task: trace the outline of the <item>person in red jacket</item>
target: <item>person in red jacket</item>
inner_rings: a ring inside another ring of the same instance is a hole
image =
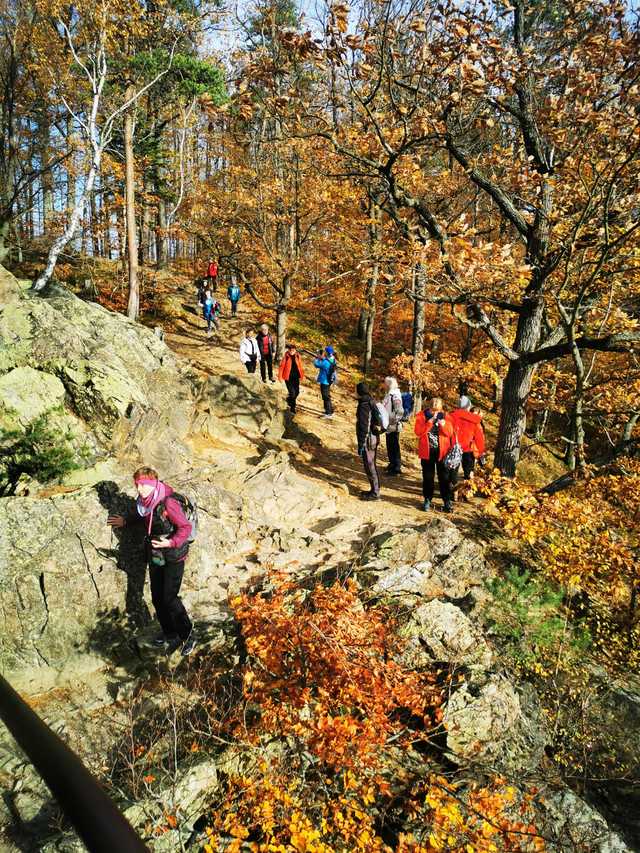
[[[305,378],[300,355],[297,350],[295,344],[289,342],[286,346],[286,351],[278,372],[278,378],[285,382],[288,392],[287,403],[292,414],[296,414],[296,403],[300,390],[300,382]]]
[[[209,287],[213,290],[216,289],[218,273],[218,265],[216,261],[211,258],[208,263],[207,270],[207,278],[209,283]]]
[[[460,397],[459,406],[451,415],[454,421],[458,439],[462,452],[462,467],[465,481],[472,478],[476,460],[483,456],[485,452],[485,439],[481,414],[472,412],[472,403],[468,396],[464,395]]]
[[[414,430],[419,439],[418,452],[421,461],[424,510],[429,511],[433,499],[435,475],[437,469],[439,489],[445,512],[453,512],[453,471],[445,466],[444,459],[455,442],[455,431],[452,417],[444,414],[442,399],[434,398],[428,406],[417,415]]]

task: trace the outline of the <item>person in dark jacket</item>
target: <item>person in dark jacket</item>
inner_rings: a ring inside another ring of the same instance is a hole
[[[187,657],[195,648],[195,639],[190,618],[179,595],[193,526],[186,517],[180,500],[174,496],[174,489],[159,480],[158,472],[148,467],[141,467],[134,473],[133,478],[137,493],[136,512],[128,517],[110,516],[107,521],[110,526],[118,528],[137,523],[144,524],[146,531],[145,543],[149,572],[152,600],[162,632],[153,642],[157,647],[165,647],[170,654],[182,645],[181,654]]]
[[[288,343],[286,347],[285,355],[280,365],[278,376],[279,379],[285,382],[288,392],[288,398],[287,400],[290,411],[295,415],[297,399],[300,391],[300,383],[304,378],[304,373],[300,356],[294,343]]]
[[[375,403],[371,396],[367,383],[362,382],[357,385],[358,402],[356,414],[356,432],[358,452],[362,459],[365,471],[370,484],[370,490],[361,494],[362,500],[378,500],[380,496],[380,482],[377,467],[377,452],[380,439],[375,430],[377,420],[374,410]]]
[[[262,382],[267,382],[267,371],[270,382],[275,382],[273,375],[274,342],[271,336],[267,325],[263,323],[256,337],[260,355],[260,369]]]

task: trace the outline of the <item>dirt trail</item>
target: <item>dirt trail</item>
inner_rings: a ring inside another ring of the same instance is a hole
[[[314,481],[320,480],[337,489],[338,508],[346,515],[355,516],[367,522],[383,522],[395,525],[424,523],[432,512],[441,512],[441,503],[436,489],[435,508],[429,515],[422,510],[421,476],[412,424],[407,425],[402,433],[403,475],[389,478],[383,472],[387,462],[384,440],[378,458],[382,499],[378,502],[364,502],[359,499],[359,492],[369,486],[357,453],[355,435],[355,377],[341,368],[339,382],[332,392],[335,411],[334,420],[325,420],[321,417],[323,409],[312,360],[305,355],[303,363],[305,374],[294,423],[295,436],[310,457],[310,461],[294,460],[295,467],[301,474]],[[229,317],[227,300],[219,296],[225,310],[221,323],[220,333],[207,338],[204,321],[196,311],[195,299],[185,290],[184,310],[171,329],[165,329],[165,340],[175,352],[192,362],[195,367],[211,375],[226,373],[247,375],[238,355],[238,347],[245,327],[262,320],[247,298],[241,302],[236,319]],[[474,501],[470,503],[458,502],[449,518],[478,538],[486,538],[486,519],[480,510],[481,502]],[[284,383],[279,382],[278,386],[286,396]],[[260,387],[260,376],[256,373],[256,386]]]

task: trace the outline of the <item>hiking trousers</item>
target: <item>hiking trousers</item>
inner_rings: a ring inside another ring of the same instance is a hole
[[[324,408],[324,412],[328,415],[333,414],[333,408],[331,398],[331,386],[328,384],[320,384],[321,394],[323,402]]]
[[[423,496],[425,501],[432,501],[434,492],[435,474],[437,470],[440,495],[444,503],[453,501],[453,495],[452,484],[454,475],[453,471],[445,466],[444,462],[438,461],[433,456],[428,459],[421,459]]]
[[[252,359],[244,363],[247,371],[249,374],[253,374],[256,372],[257,360],[258,359]]]
[[[230,300],[231,310],[231,316],[236,316],[237,312],[237,306],[238,302],[236,301]]]
[[[386,445],[389,465],[388,467],[389,473],[397,474],[401,473],[401,461],[400,438],[400,434],[397,430],[396,432],[387,432],[385,435]]]
[[[272,355],[267,355],[261,354],[260,369],[262,381],[266,383],[267,375],[267,368],[269,380],[273,381],[273,359]]]
[[[379,438],[371,434],[367,440],[364,451],[362,453],[362,458],[365,472],[369,481],[372,493],[376,495],[380,495],[380,485],[379,476],[377,468],[377,452],[379,444]]]
[[[184,572],[184,560],[177,562],[166,562],[164,566],[149,565],[150,582],[152,601],[161,628],[166,637],[173,637],[178,636],[182,640],[186,640],[192,629],[192,624],[179,594]]]
[[[296,413],[296,406],[297,400],[300,390],[300,378],[291,378],[284,381],[288,391],[288,396],[287,401],[289,408],[292,413]]]

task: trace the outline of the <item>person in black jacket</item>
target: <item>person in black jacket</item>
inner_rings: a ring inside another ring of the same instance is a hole
[[[367,384],[363,382],[357,384],[358,403],[356,415],[356,432],[358,452],[362,459],[365,471],[371,488],[360,495],[363,500],[378,500],[380,496],[380,482],[376,462],[377,452],[379,444],[379,436],[376,432],[376,425],[378,421],[377,412]]]
[[[266,382],[267,370],[270,382],[276,382],[273,376],[273,366],[274,344],[267,325],[262,324],[256,338],[260,354],[260,369],[262,382]]]

